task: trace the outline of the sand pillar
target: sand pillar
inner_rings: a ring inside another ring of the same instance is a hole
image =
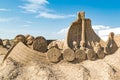
[[[82,25],[82,29],[81,38],[80,45],[81,47],[85,47],[85,12],[80,12],[79,14],[81,15]]]

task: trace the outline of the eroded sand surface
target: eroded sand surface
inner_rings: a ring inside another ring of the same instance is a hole
[[[31,62],[26,65],[21,65],[17,63],[10,59],[7,59],[5,63],[0,65],[0,80],[120,80],[120,49],[118,49],[114,54],[106,56],[104,59],[100,60],[100,59],[95,61],[91,61],[87,60],[80,63],[75,63],[75,64],[67,62],[62,62],[64,61],[58,62],[60,63],[50,65],[42,63],[35,61]],[[1,62],[4,56],[5,55],[0,55],[0,60]]]

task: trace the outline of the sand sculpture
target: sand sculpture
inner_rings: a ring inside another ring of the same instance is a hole
[[[75,56],[76,60],[80,62],[83,61],[87,59],[87,56],[84,50],[78,49],[77,51],[76,49]]]
[[[104,41],[99,38],[101,37],[98,37],[96,33],[94,31],[91,26],[93,26],[91,24],[91,20],[90,19],[86,19],[85,17],[85,13],[83,12],[79,12],[78,15],[78,19],[74,22],[72,23],[68,31],[66,42],[64,46],[66,47],[64,48],[69,48],[67,47],[73,48],[73,46],[72,42],[75,41],[77,42],[79,48],[84,48],[85,47],[93,49],[94,46],[96,42],[100,43],[102,47],[103,45],[104,47],[105,43]]]
[[[26,44],[26,40],[25,36],[20,34],[21,35],[18,35],[15,37],[13,42],[15,43],[13,44],[17,44],[19,42],[24,42],[22,43]]]
[[[105,57],[104,48],[100,46],[102,45],[98,43],[97,42],[94,48],[94,52],[97,54],[98,58],[103,59]]]
[[[113,54],[111,53],[114,53],[118,48],[118,47],[114,39],[114,34],[115,33],[111,32],[108,37],[107,44],[107,46],[109,50],[108,49],[109,53]]]
[[[11,46],[10,41],[8,39],[4,39],[6,40],[3,40],[3,44],[4,48],[5,48],[9,49]]]
[[[36,37],[33,43],[33,50],[37,50],[37,51],[45,53],[47,50],[47,42],[45,38],[41,36],[37,36],[39,37]]]
[[[20,35],[16,36],[15,40],[14,40],[17,44],[12,47],[8,52],[5,57],[3,61],[7,59],[7,58],[11,58],[14,60],[23,64],[25,64],[32,60],[37,60],[41,62],[54,63],[58,62],[62,60],[70,62],[75,61],[80,62],[88,59],[89,60],[103,59],[106,55],[114,53],[118,48],[118,46],[115,41],[114,38],[114,34],[113,32],[109,34],[108,40],[109,41],[105,42],[96,34],[92,28],[91,21],[90,19],[86,19],[85,16],[85,12],[79,12],[78,15],[78,17],[76,21],[72,23],[68,31],[67,37],[65,41],[64,42],[60,41],[52,41],[48,46],[48,43],[46,39],[44,37],[40,36],[39,36],[35,38],[29,35],[25,37],[26,36]],[[29,45],[33,47],[31,49],[29,46]],[[63,45],[60,45],[61,44]]]
[[[33,49],[33,43],[35,39],[33,36],[29,35],[28,36],[26,39],[26,44],[29,48]]]
[[[0,46],[3,47],[3,42],[1,38],[0,41]]]
[[[64,49],[63,55],[63,59],[66,61],[73,61],[75,58],[75,54],[73,50],[71,49],[66,49],[65,51]]]
[[[59,45],[55,42],[57,41],[53,41],[48,45],[47,49],[49,49],[54,48],[54,47],[59,49],[58,46]]]
[[[26,39],[27,42],[25,43],[29,46],[31,46],[33,44],[34,38],[33,36],[29,35]]]
[[[47,57],[50,62],[56,62],[60,61],[61,54],[60,50],[54,47],[54,48],[49,49],[47,53]]]
[[[47,49],[49,49],[55,47],[61,50],[62,50],[64,45],[64,41],[62,40],[55,40],[51,41],[48,45]]]

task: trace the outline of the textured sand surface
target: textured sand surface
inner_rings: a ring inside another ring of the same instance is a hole
[[[56,64],[52,64],[50,65],[38,62],[39,61],[32,61],[26,65],[21,65],[15,62],[10,59],[7,59],[5,63],[0,65],[0,80],[120,80],[120,49],[118,49],[114,54],[106,56],[104,59],[101,59],[94,61],[87,60],[80,63],[70,63],[62,61]],[[5,55],[0,55],[0,61],[2,61],[2,59],[4,56]]]

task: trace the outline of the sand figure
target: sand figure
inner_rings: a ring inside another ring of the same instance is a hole
[[[47,49],[55,48],[60,49],[58,47],[58,43],[57,45],[56,41],[52,41],[48,46]]]
[[[85,45],[86,47],[85,43],[86,39],[85,41],[85,12],[82,12],[78,14],[82,16],[80,17],[79,17],[82,21],[82,29],[81,38],[80,45],[80,49],[85,50]]]
[[[20,34],[21,35],[18,35],[14,38],[12,46],[10,47],[8,51],[4,57],[3,62],[4,64],[4,62],[10,54],[10,53],[19,42],[21,42],[25,44],[26,44],[26,40],[25,36]]]
[[[32,48],[32,45],[34,41],[34,37],[33,36],[29,36],[29,38],[28,36],[26,40],[27,42],[26,43],[28,47]]]
[[[105,48],[101,47],[100,43],[96,43],[96,46],[94,48],[94,52],[97,54],[98,58],[103,59],[105,56],[104,49]]]
[[[66,61],[74,61],[75,57],[75,54],[73,50],[71,49],[65,49],[63,53],[63,59]]]
[[[29,36],[32,36],[30,34],[26,34],[25,36],[26,40]]]
[[[6,54],[3,60],[3,64],[4,62],[7,58],[11,58],[17,62],[18,62],[25,65],[29,62],[32,61],[36,60],[42,62],[48,62],[46,58],[46,54],[36,51],[31,49],[21,42],[17,43],[13,48],[12,46],[8,52],[8,54]]]
[[[7,51],[7,47],[6,49],[3,44],[3,40],[1,38],[0,40],[0,55],[5,55],[8,50]]]
[[[19,42],[24,42],[22,43],[26,44],[26,40],[25,36],[20,34],[21,35],[17,35],[14,39],[14,44],[17,44]]]
[[[114,39],[114,33],[112,31],[109,35],[107,42],[107,46],[110,52],[110,54],[114,53],[118,48],[118,47]]]
[[[39,37],[36,37],[33,43],[33,50],[34,50],[45,53],[46,51],[47,53],[47,42],[45,38],[41,36],[37,36]]]
[[[78,43],[75,41],[73,41],[73,46],[74,46],[73,50],[76,51],[78,48]]]
[[[85,44],[82,40],[80,43],[80,49],[85,51],[86,49]]]
[[[1,38],[0,41],[0,46],[3,47],[3,42]]]
[[[4,39],[6,40],[3,40],[3,46],[8,49],[11,47],[10,41],[8,39]]]

